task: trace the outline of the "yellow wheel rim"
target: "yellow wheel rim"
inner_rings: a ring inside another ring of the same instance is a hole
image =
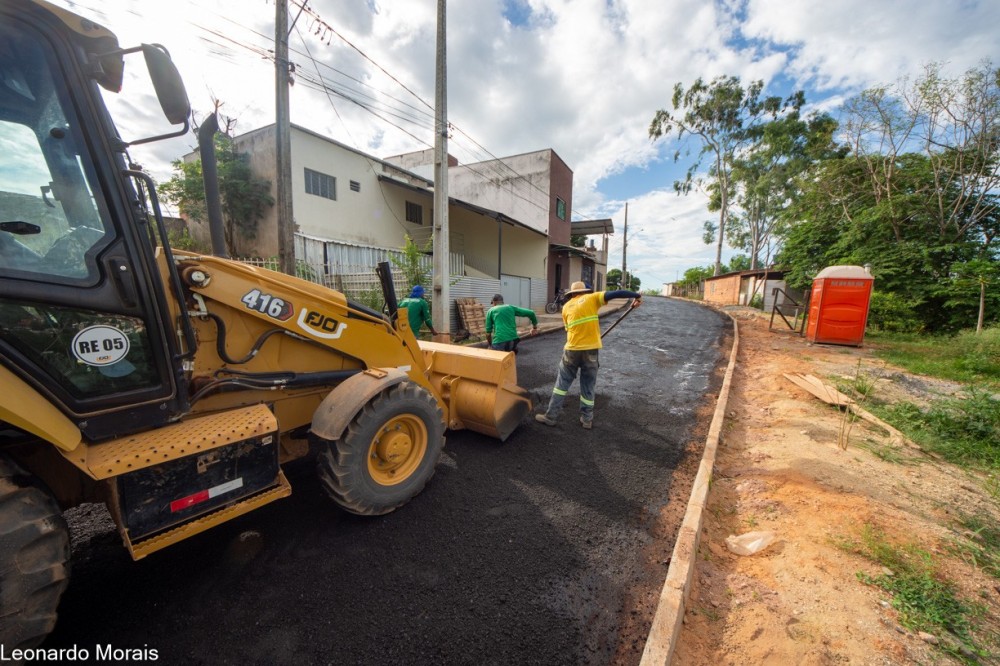
[[[368,453],[368,471],[373,480],[380,485],[389,486],[401,483],[410,477],[419,466],[426,454],[428,446],[428,432],[424,422],[418,417],[407,413],[395,417],[386,422],[372,440]]]

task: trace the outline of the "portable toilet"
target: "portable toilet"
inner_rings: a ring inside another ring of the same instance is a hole
[[[862,266],[832,266],[822,269],[813,282],[809,304],[806,334],[807,342],[816,343],[862,346],[869,310],[870,299],[874,277]]]

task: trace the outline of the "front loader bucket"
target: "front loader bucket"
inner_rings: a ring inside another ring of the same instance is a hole
[[[532,409],[532,404],[527,391],[517,385],[515,355],[511,353],[430,342],[419,342],[430,374],[429,379],[448,406],[447,420],[449,429],[469,429],[505,441]]]

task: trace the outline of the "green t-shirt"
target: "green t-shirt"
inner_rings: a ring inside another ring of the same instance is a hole
[[[429,328],[433,328],[429,306],[427,302],[421,298],[411,298],[409,297],[402,300],[398,303],[400,309],[407,308],[409,324],[414,335],[418,335],[423,324],[426,323]]]
[[[490,308],[486,315],[485,329],[488,334],[493,333],[492,337],[493,345],[517,339],[516,317],[521,316],[529,318],[533,325],[537,327],[537,317],[534,311],[507,304],[501,304]]]

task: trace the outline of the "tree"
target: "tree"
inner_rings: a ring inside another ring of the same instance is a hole
[[[218,176],[222,207],[225,241],[230,254],[239,255],[238,238],[252,239],[256,237],[258,224],[266,209],[275,203],[270,193],[271,181],[255,178],[250,168],[248,155],[237,150],[231,137],[217,132],[214,138],[218,168]],[[186,162],[182,160],[177,160],[172,163],[174,174],[159,190],[163,198],[177,206],[181,214],[192,220],[203,222],[207,221],[204,185],[201,160]]]
[[[695,287],[699,285],[706,279],[714,275],[714,266],[708,266],[706,267],[696,267],[686,270],[680,282],[680,284],[686,287]]]
[[[432,240],[428,239],[424,247],[418,246],[409,234],[405,234],[405,245],[402,249],[402,257],[391,256],[390,259],[394,266],[400,270],[405,277],[406,284],[412,287],[417,285],[426,286],[428,279],[428,273],[424,259],[425,255],[431,252]]]
[[[708,193],[719,214],[717,232],[715,272],[720,274],[722,247],[727,228],[732,190],[732,176],[733,162],[738,153],[753,136],[752,130],[767,117],[776,118],[783,108],[781,97],[762,98],[764,83],[759,80],[751,83],[744,89],[738,76],[720,76],[707,85],[700,77],[686,91],[681,83],[675,84],[672,101],[673,111],[661,109],[656,112],[649,128],[649,136],[654,139],[675,134],[678,141],[683,141],[688,136],[696,138],[701,144],[698,155],[688,168],[684,180],[674,182],[674,188],[680,194],[688,194],[695,186]],[[707,178],[698,174],[706,157],[711,159]],[[681,150],[674,153],[674,161],[680,160]],[[784,103],[786,104],[802,95],[798,94]]]
[[[800,112],[805,97],[800,95],[789,104],[787,114],[751,129],[752,142],[733,161],[734,206],[727,231],[727,242],[732,247],[746,252],[749,256],[749,271],[769,264],[777,252],[786,225],[792,222],[783,215],[789,203],[796,195],[796,178],[818,160],[837,154],[839,150],[832,139],[838,123],[828,114],[814,114],[802,119]]]
[[[638,291],[642,281],[632,273],[628,273],[628,286],[622,286],[622,271],[619,269],[610,269],[606,276],[606,283],[609,290],[625,289],[633,291]]]
[[[978,291],[978,312],[976,328],[977,334],[983,331],[987,301],[987,288],[1000,283],[1000,264],[997,259],[976,259],[953,266],[955,286],[963,290],[971,288]]]
[[[937,66],[930,66],[916,82],[870,89],[845,105],[843,136],[850,151],[815,164],[797,181],[798,189],[786,212],[789,227],[779,261],[791,268],[785,277],[792,286],[805,287],[823,266],[845,264],[871,264],[878,291],[910,307],[920,327],[930,331],[961,329],[990,318],[993,280],[987,268],[997,262],[995,242],[1000,231],[1000,171],[1000,71],[986,64],[954,80],[943,79]]]

